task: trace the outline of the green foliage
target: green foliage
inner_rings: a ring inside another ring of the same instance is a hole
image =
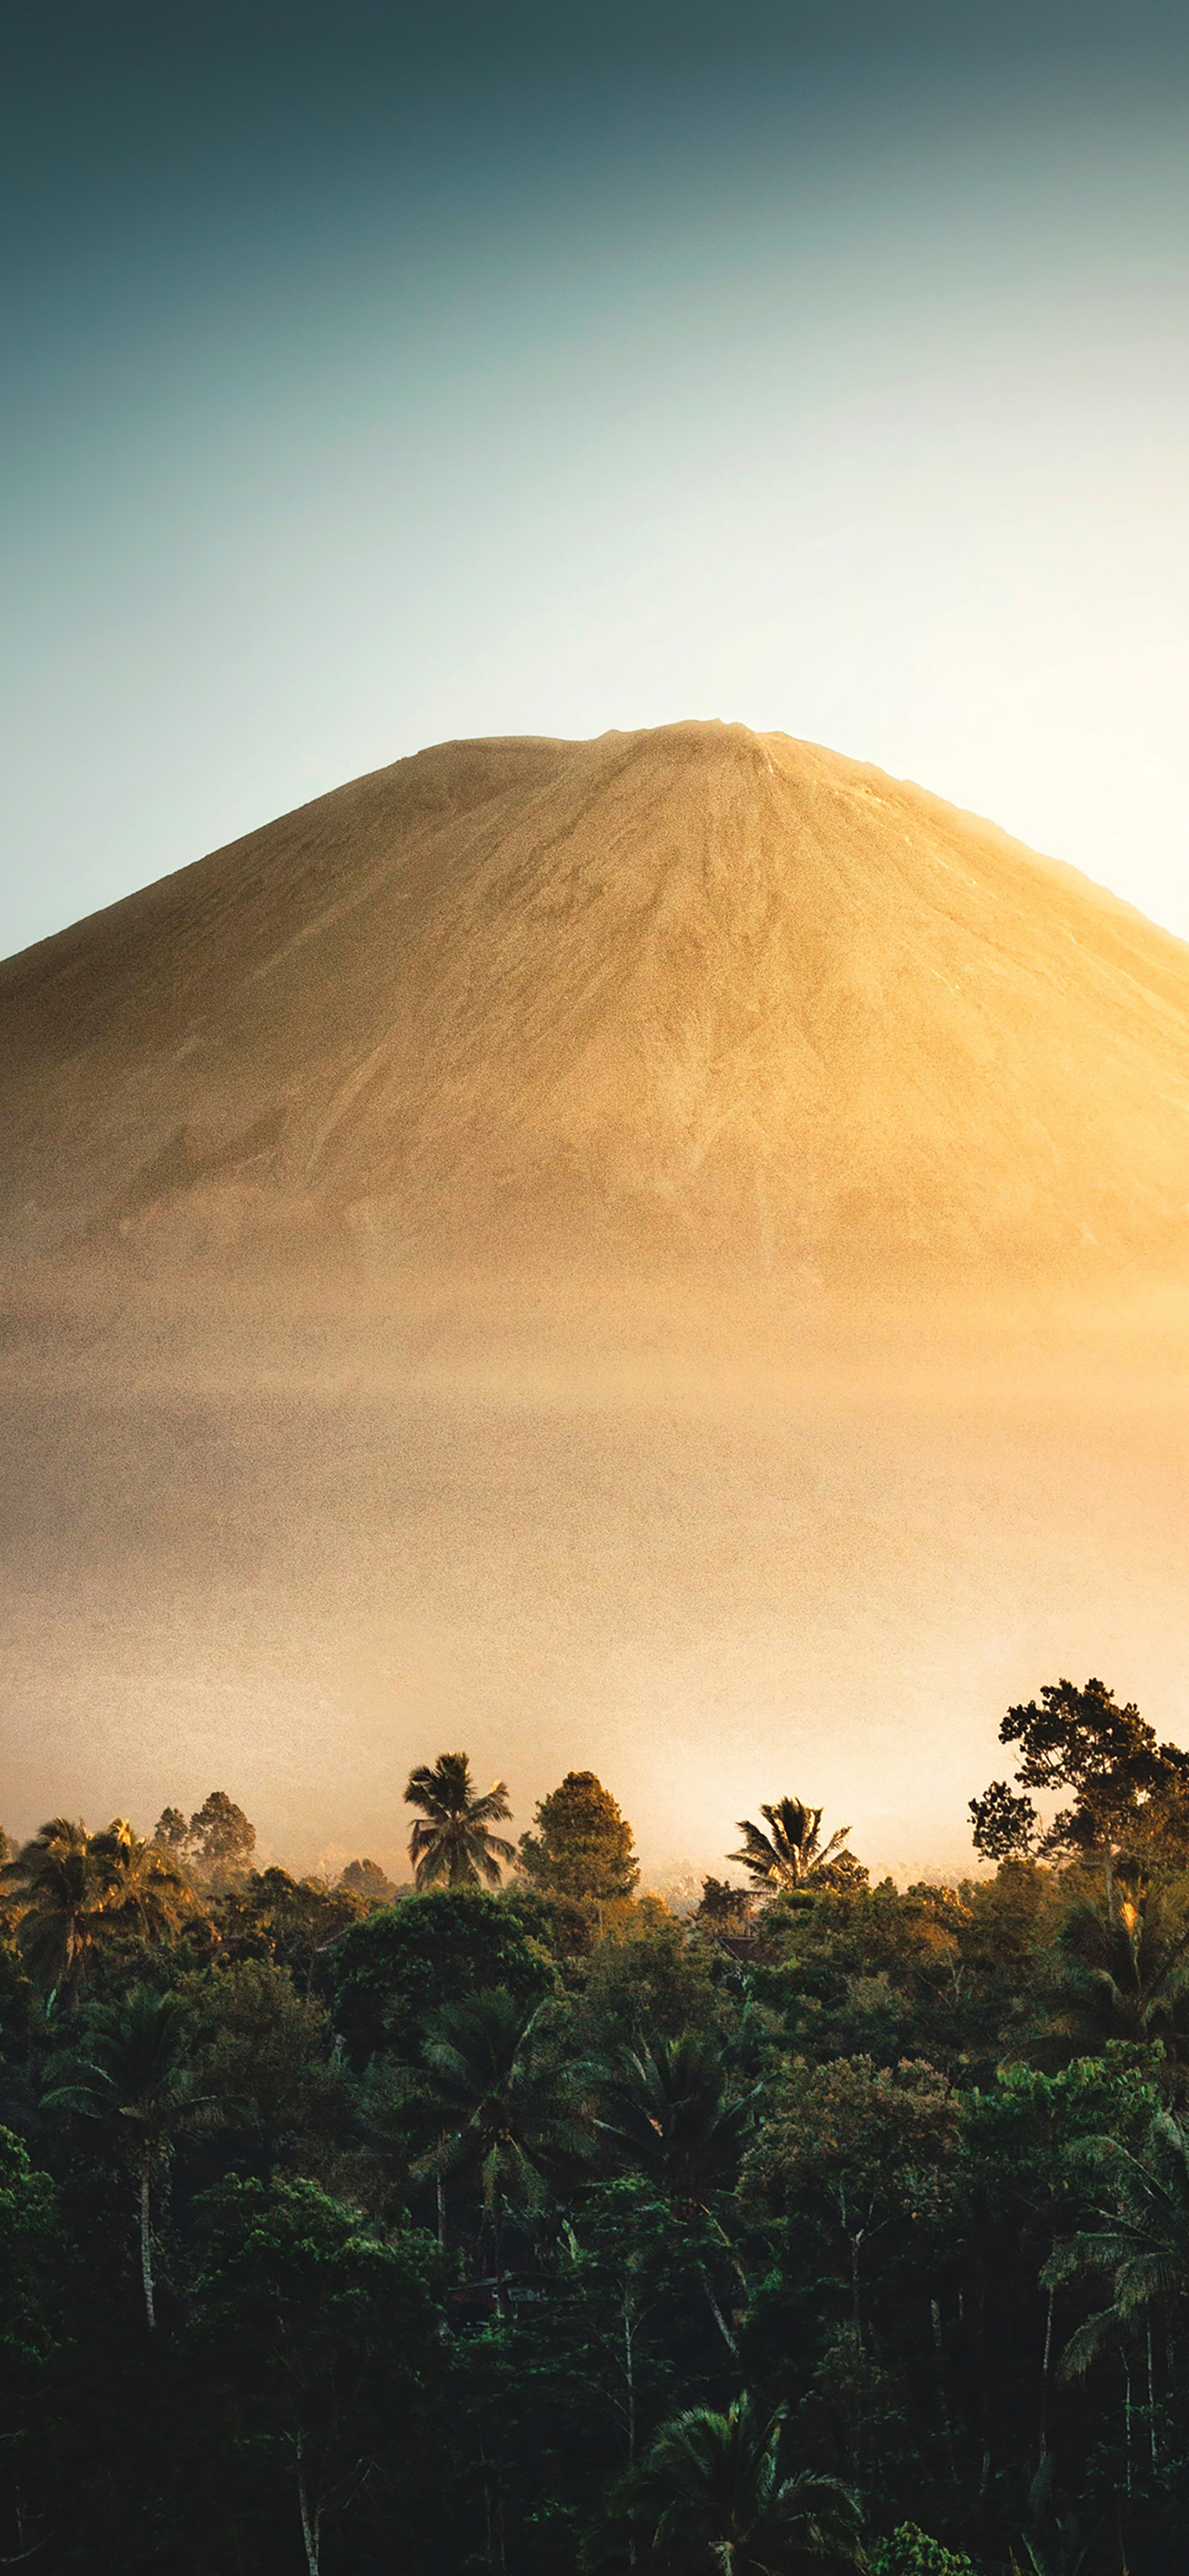
[[[839,2481],[804,2471],[784,2472],[781,2458],[783,2417],[744,2394],[722,2411],[703,2406],[686,2410],[659,2430],[642,2465],[621,2490],[620,2513],[625,2524],[643,2537],[651,2564],[658,2569],[726,2568],[735,2576],[787,2576],[814,2566],[838,2569],[862,2567],[860,2500]]]
[[[576,2009],[576,2037],[593,2054],[611,2042],[627,2045],[639,2037],[676,2040],[687,2031],[717,2026],[720,2008],[711,1953],[706,1942],[671,1915],[656,1899],[644,1898],[613,1924],[591,1954]]]
[[[246,2140],[254,2156],[270,2166],[279,2160],[302,2171],[322,2171],[335,2162],[336,2142],[350,2125],[351,2101],[348,2073],[336,2056],[330,2017],[319,1999],[296,1991],[291,1977],[274,1960],[263,1958],[220,1963],[182,1986],[191,2028],[195,2080],[229,2132]]]
[[[389,2049],[409,2063],[419,2062],[426,2019],[444,2006],[499,1987],[528,2003],[552,1990],[555,1980],[551,1963],[523,1928],[514,1906],[480,1891],[439,1890],[373,1914],[351,1927],[329,1956],[328,1981],[336,2026],[344,2035],[355,2063],[362,2065],[376,2050]]]
[[[313,2567],[327,2527],[373,2513],[381,2491],[414,2470],[425,2408],[443,2373],[439,2263],[431,2245],[416,2235],[377,2236],[360,2228],[356,2215],[308,2181],[231,2179],[204,2196],[197,2210],[197,2256],[190,2338],[212,2396],[216,2453],[228,2482],[263,2486],[300,2526]]]
[[[742,1848],[727,1856],[743,1865],[756,1885],[771,1893],[805,1888],[865,1885],[867,1872],[845,1848],[850,1827],[839,1828],[823,1843],[821,1833],[822,1808],[810,1808],[798,1799],[786,1796],[774,1804],[762,1804],[760,1811],[767,1823],[767,1833],[745,1818],[737,1828],[744,1838]]]
[[[370,1907],[357,1892],[341,1885],[333,1890],[320,1880],[297,1880],[275,1865],[262,1873],[250,1872],[240,1885],[216,1895],[213,1906],[214,1929],[223,1955],[233,1958],[267,1958],[289,1968],[308,1987],[321,1965],[346,1930],[365,1916]]]
[[[492,1825],[510,1816],[506,1785],[500,1780],[486,1793],[475,1792],[465,1752],[441,1754],[434,1766],[420,1765],[411,1774],[404,1793],[406,1802],[423,1810],[412,1831],[409,1849],[419,1892],[443,1883],[453,1889],[485,1883],[493,1887],[499,1884],[502,1866],[514,1858],[514,1845],[491,1831]]]
[[[860,2502],[875,2576],[967,2576],[1034,2567],[1049,2576],[1159,2576],[1182,2563],[1189,2502],[1189,2068],[1185,1933],[1189,1891],[1168,1839],[1127,1852],[1121,1838],[1061,1868],[1022,1857],[961,1888],[821,1883],[766,1893],[746,1940],[676,1920],[656,1899],[445,1883],[395,1903],[244,1864],[198,1891],[165,1819],[156,1839],[53,1823],[16,1859],[0,1911],[0,2559],[75,2576],[118,2565],[122,2576],[276,2576],[303,2565],[313,2576],[572,2576],[581,2563],[736,2576],[856,2562]],[[437,1822],[488,1832],[469,1784]]]
[[[62,2234],[57,2192],[50,2177],[32,2167],[26,2147],[9,2130],[0,2128],[0,2383],[10,2404],[20,2383],[37,2375],[53,2347],[55,2300],[52,2279],[54,2260],[61,2252]]]
[[[1108,1852],[1117,1844],[1138,1848],[1171,1848],[1182,1862],[1189,1851],[1189,1754],[1170,1744],[1161,1745],[1132,1702],[1121,1706],[1101,1680],[1091,1677],[1082,1689],[1064,1679],[1042,1688],[1040,1700],[1010,1708],[1000,1727],[1000,1742],[1021,1747],[1016,1780],[1020,1791],[1073,1792],[1073,1801],[1042,1831],[1031,1799],[1013,1795],[1004,1782],[993,1783],[982,1799],[971,1801],[975,1844],[985,1857],[998,1859],[1038,1849],[1043,1855]]]
[[[521,1836],[518,1857],[522,1870],[541,1890],[582,1903],[600,1905],[631,1895],[639,1879],[639,1865],[633,1852],[631,1827],[622,1816],[617,1803],[592,1772],[568,1772],[559,1787],[538,1804],[535,1820],[538,1832]]]
[[[699,2207],[735,2180],[744,2144],[753,2126],[759,2086],[741,2089],[727,2066],[722,2049],[709,2036],[687,2032],[675,2040],[642,2041],[608,2061],[596,2076],[597,2130],[623,2160],[646,2176],[661,2194]]]
[[[965,2553],[950,2550],[911,2523],[903,2523],[890,2538],[877,2542],[868,2554],[869,2576],[978,2576],[974,2563]]]

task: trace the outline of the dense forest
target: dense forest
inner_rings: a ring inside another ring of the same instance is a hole
[[[1016,1773],[970,1801],[980,1872],[961,1886],[872,1884],[841,1829],[789,1794],[722,1832],[728,1868],[684,1918],[640,1890],[631,1827],[593,1774],[571,1771],[514,1843],[503,1783],[482,1794],[460,1752],[412,1772],[409,1887],[360,1858],[333,1885],[254,1865],[254,1829],[226,1791],[161,1817],[151,1837],[59,1818],[0,1859],[0,2567],[228,2576],[576,2576],[579,2569],[740,2576],[867,2566],[875,2576],[1144,2576],[1189,2565],[1189,1760],[1100,1684],[1059,1682],[1002,1722]]]

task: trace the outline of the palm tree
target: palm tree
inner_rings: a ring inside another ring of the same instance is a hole
[[[1065,2351],[1062,2367],[1067,2374],[1080,2375],[1107,2343],[1126,2333],[1156,2298],[1189,2297],[1189,2129],[1167,2110],[1153,2116],[1142,2155],[1133,2153],[1111,2135],[1088,2140],[1079,2152],[1094,2165],[1107,2189],[1099,2227],[1081,2233],[1056,2249],[1040,2277],[1049,2287],[1086,2272],[1110,2275],[1113,2295],[1109,2306],[1086,2321],[1075,2333]]]
[[[101,1874],[105,1912],[115,1920],[132,1920],[146,1939],[159,1941],[171,1939],[194,1904],[186,1879],[171,1855],[154,1840],[140,1839],[125,1819],[115,1819],[105,1830],[92,1838],[91,1849]]]
[[[59,1817],[48,1821],[0,1873],[4,1882],[13,1888],[21,1907],[17,1936],[33,1975],[54,1994],[61,1992],[69,2004],[76,1999],[92,1951],[102,1932],[108,1880],[85,1824]]]
[[[67,2106],[93,2118],[113,2121],[115,2137],[132,2162],[138,2193],[142,2284],[148,2329],[153,2332],[156,2322],[152,2255],[151,2194],[153,2178],[167,2168],[178,2133],[209,2120],[215,2104],[195,2092],[192,2074],[185,2062],[186,2025],[182,2001],[176,1992],[159,1995],[143,1984],[133,1987],[120,2005],[96,2004],[87,2008],[85,2036],[58,2061],[58,2079],[43,2097],[48,2104]]]
[[[418,1890],[446,1881],[451,1888],[478,1884],[482,1878],[490,1885],[499,1885],[501,1866],[515,1857],[515,1845],[489,1831],[490,1826],[511,1816],[506,1784],[498,1780],[486,1794],[476,1795],[471,1778],[468,1757],[462,1752],[442,1754],[433,1766],[421,1765],[412,1772],[404,1794],[406,1802],[424,1811],[413,1828],[409,1848]]]
[[[704,2406],[690,2409],[660,2429],[640,2470],[624,2484],[619,2516],[645,2538],[651,2564],[657,2568],[730,2576],[794,2576],[794,2571],[859,2569],[864,2563],[859,2540],[860,2507],[856,2496],[838,2480],[804,2471],[782,2478],[780,2460],[783,2413],[764,2413],[746,2393],[721,2413]]]
[[[1159,1891],[1129,1882],[1121,1872],[1107,1895],[1075,1906],[1062,1924],[1049,1994],[1057,2009],[1049,2026],[1054,2036],[1068,2039],[1075,2054],[1092,2053],[1114,2039],[1142,2044],[1160,2040],[1170,2056],[1183,2060],[1189,2052],[1189,1923],[1171,1918]]]
[[[600,2114],[594,2124],[626,2160],[647,2174],[660,2194],[694,2208],[706,2208],[714,2191],[733,2182],[742,2148],[753,2121],[758,2085],[741,2095],[734,2088],[721,2052],[708,2037],[688,2032],[675,2040],[636,2044],[595,2072]]]
[[[423,2160],[422,2171],[441,2174],[464,2167],[477,2174],[493,2238],[498,2306],[505,2313],[507,2304],[503,2229],[509,2205],[537,2211],[545,2201],[549,2172],[580,2159],[585,2141],[581,2124],[561,2105],[536,2045],[542,2004],[528,2005],[498,1987],[442,2009],[429,2026],[424,2052],[441,2127],[439,2147]]]
[[[823,1809],[809,1807],[794,1797],[784,1797],[774,1805],[762,1804],[760,1811],[771,1829],[767,1834],[750,1820],[739,1820],[738,1829],[744,1838],[744,1848],[726,1856],[743,1864],[755,1882],[775,1892],[854,1883],[861,1867],[845,1848],[849,1827],[839,1828],[823,1846],[820,1832]]]

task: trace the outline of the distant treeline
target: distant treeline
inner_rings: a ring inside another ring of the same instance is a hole
[[[1053,1685],[1003,1720],[1017,1773],[971,1801],[976,1846],[996,1870],[959,1887],[877,1885],[815,1806],[784,1794],[735,1827],[735,1878],[709,1879],[690,1921],[640,1892],[631,1828],[594,1774],[569,1772],[514,1845],[505,1784],[480,1791],[461,1752],[413,1770],[409,1889],[361,1858],[333,1885],[254,1866],[254,1828],[224,1790],[189,1817],[168,1807],[151,1836],[57,1818],[5,1860],[0,1890],[0,2563],[78,2576],[176,2569],[180,2576],[576,2576],[579,2569],[741,2576],[866,2566],[877,2576],[1164,2576],[1189,2566],[1189,1761],[1095,1680]]]

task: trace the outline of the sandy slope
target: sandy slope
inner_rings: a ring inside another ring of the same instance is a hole
[[[503,741],[440,746],[327,796],[0,968],[1,1073],[9,1116],[0,1179],[9,1242],[49,1245],[98,1225],[164,1253],[300,1231],[369,1241],[384,1256],[447,1240],[473,1258],[517,1240],[571,1244],[591,1255],[692,1252],[755,1267],[1063,1266],[1085,1251],[1179,1267],[1189,1236],[1189,950],[1106,896],[919,790],[815,747],[714,723],[581,742]]]

